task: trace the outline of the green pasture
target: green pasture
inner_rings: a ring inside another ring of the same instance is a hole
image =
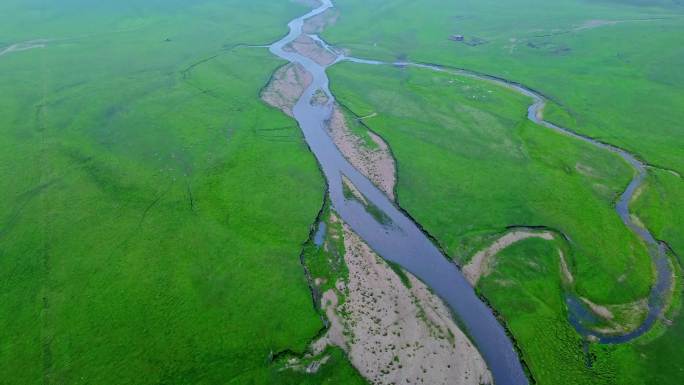
[[[529,367],[534,378],[540,384],[609,384],[622,385],[679,384],[684,365],[677,352],[683,340],[681,316],[677,310],[680,299],[675,300],[676,304],[666,316],[675,319],[674,327],[660,324],[651,332],[631,343],[618,345],[606,345],[592,344],[585,346],[581,338],[568,322],[564,302],[564,292],[561,287],[557,247],[564,247],[560,244],[537,239],[529,239],[516,244],[498,254],[495,268],[492,274],[483,278],[477,288],[502,315],[521,349],[523,358]],[[681,285],[677,290],[681,294]]]
[[[399,204],[413,215],[442,245],[450,256],[463,263],[481,247],[510,226],[548,226],[566,234],[572,241],[572,262],[580,293],[600,303],[621,303],[644,297],[648,292],[652,276],[649,258],[643,245],[622,223],[613,208],[614,201],[633,175],[628,165],[618,156],[529,122],[526,117],[526,108],[530,101],[512,91],[480,81],[423,69],[404,69],[347,63],[331,68],[331,84],[338,99],[348,108],[361,116],[376,112],[377,116],[364,121],[388,142],[397,159],[398,177],[397,193]]]
[[[684,246],[681,229],[684,222],[682,171],[684,167],[684,101],[682,69],[684,65],[684,7],[677,1],[510,0],[506,1],[379,1],[337,0],[341,18],[323,34],[330,43],[350,50],[352,56],[389,61],[412,61],[469,69],[523,83],[550,98],[544,117],[560,125],[626,149],[651,165],[646,183],[632,204],[632,212],[660,239],[666,241],[681,260]],[[331,69],[331,82],[339,100],[360,117],[376,111],[379,115],[364,122],[388,141],[398,161],[398,202],[435,236],[451,257],[462,262],[513,224],[548,226],[569,235],[571,269],[575,275],[578,293],[600,303],[617,303],[642,297],[655,278],[644,248],[617,219],[612,205],[634,172],[615,156],[544,130],[525,120],[527,100],[483,83],[419,70],[342,64]],[[501,265],[478,288],[504,317],[515,336],[534,375],[540,383],[679,384],[684,364],[677,352],[684,338],[681,319],[681,281],[676,286],[670,309],[651,332],[631,343],[620,345],[590,345],[588,357],[566,319],[552,247],[536,239],[516,246],[500,255],[516,262]],[[535,272],[525,267],[533,263],[540,268]]]
[[[263,49],[235,47],[241,43],[268,43],[285,33],[287,21],[308,9],[294,2],[244,1],[9,1],[0,3],[0,47],[43,38],[45,47],[0,55],[0,168],[3,178],[0,193],[0,382],[8,384],[272,384],[339,383],[358,376],[341,351],[333,350],[330,362],[316,375],[281,370],[270,361],[281,351],[303,352],[321,327],[299,258],[323,199],[324,181],[294,121],[259,101],[259,91],[281,63]]]
[[[528,99],[509,90],[485,82],[424,69],[375,66],[346,63],[331,68],[331,83],[338,100],[359,116],[377,113],[375,117],[364,120],[365,124],[387,141],[397,159],[398,175],[397,195],[399,204],[415,217],[440,243],[451,257],[463,263],[478,250],[506,231],[507,226],[546,226],[561,232],[570,239],[567,245],[536,240],[526,242],[501,254],[495,274],[483,280],[478,289],[500,313],[511,329],[536,380],[543,384],[569,383],[656,384],[648,374],[651,368],[660,365],[661,353],[674,349],[682,339],[677,312],[671,314],[675,326],[658,325],[656,330],[628,345],[591,345],[587,354],[582,348],[582,339],[568,322],[559,272],[557,246],[563,247],[575,280],[574,291],[600,304],[626,303],[646,297],[654,278],[651,263],[644,246],[622,223],[614,209],[615,201],[634,173],[618,155],[529,122],[526,117]],[[675,384],[681,365],[673,358],[674,364],[660,374],[661,384]],[[639,361],[641,352],[648,352],[649,360]],[[678,295],[672,302],[673,309],[678,307],[680,300]],[[640,200],[655,199],[645,192]]]

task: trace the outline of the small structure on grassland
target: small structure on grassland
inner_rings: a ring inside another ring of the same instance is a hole
[[[460,42],[464,41],[464,36],[460,34],[452,34],[454,35],[450,35],[449,39],[453,41],[457,41]]]

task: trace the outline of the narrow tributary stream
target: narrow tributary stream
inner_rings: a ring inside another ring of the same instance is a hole
[[[586,327],[581,321],[584,317],[580,314],[587,309],[582,309],[582,302],[571,296],[568,296],[569,321],[581,335],[596,337],[600,343],[622,343],[630,341],[646,333],[655,323],[662,313],[665,303],[665,298],[672,286],[672,272],[667,253],[666,245],[656,240],[649,230],[636,223],[629,210],[629,205],[637,191],[644,184],[647,174],[647,165],[625,150],[620,148],[577,133],[544,120],[543,113],[547,100],[543,95],[521,84],[504,79],[461,69],[450,69],[438,65],[406,62],[399,62],[391,63],[347,57],[339,59],[361,64],[376,65],[392,65],[400,67],[408,66],[449,73],[489,82],[515,91],[532,99],[532,103],[528,109],[527,118],[534,123],[553,130],[561,134],[589,143],[594,146],[614,153],[623,158],[634,169],[634,175],[627,187],[620,196],[615,206],[616,211],[624,224],[640,238],[644,241],[647,246],[656,271],[656,281],[651,290],[648,302],[648,313],[645,319],[638,328],[628,333],[620,335],[601,334]]]

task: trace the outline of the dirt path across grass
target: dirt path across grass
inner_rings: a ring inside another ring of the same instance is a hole
[[[476,286],[480,277],[488,275],[493,265],[493,259],[499,252],[512,245],[523,240],[531,238],[539,238],[547,240],[554,240],[554,234],[550,232],[546,231],[517,230],[505,234],[488,247],[476,253],[469,263],[463,267],[462,271],[467,280],[471,283],[472,286]]]

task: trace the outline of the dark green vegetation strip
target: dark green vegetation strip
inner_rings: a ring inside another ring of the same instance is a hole
[[[407,287],[411,289],[412,285],[408,276],[402,267],[396,263],[390,261],[386,261],[387,263],[390,267],[398,276],[401,280],[401,282]]]
[[[342,187],[344,196],[346,200],[354,200],[363,205],[366,211],[379,223],[385,225],[390,225],[392,222],[390,218],[381,210],[374,204],[362,196],[357,196],[355,192],[348,186],[347,182],[345,182]],[[365,135],[369,135],[367,129]]]
[[[334,288],[337,280],[341,280],[348,281],[348,268],[344,259],[345,252],[344,239],[342,225],[341,221],[333,222],[331,219],[331,210],[327,201],[320,218],[326,225],[326,231],[322,238],[323,244],[319,246],[310,241],[305,247],[303,257],[304,263],[309,270],[312,279],[319,278],[323,280],[320,285],[317,285],[319,292],[316,301],[318,301],[321,294],[329,289]]]
[[[323,325],[312,305],[299,256],[322,200],[324,182],[294,122],[258,101],[258,92],[279,64],[266,50],[226,49],[240,43],[267,43],[285,32],[286,23],[306,8],[286,1],[72,1],[48,2],[4,1],[0,5],[0,46],[40,38],[49,39],[45,47],[0,56],[0,161],[0,325],[0,382],[11,384],[197,384],[260,384],[343,383],[355,373],[340,351],[333,351],[331,362],[315,375],[276,370],[268,358],[282,350],[303,351]]]

